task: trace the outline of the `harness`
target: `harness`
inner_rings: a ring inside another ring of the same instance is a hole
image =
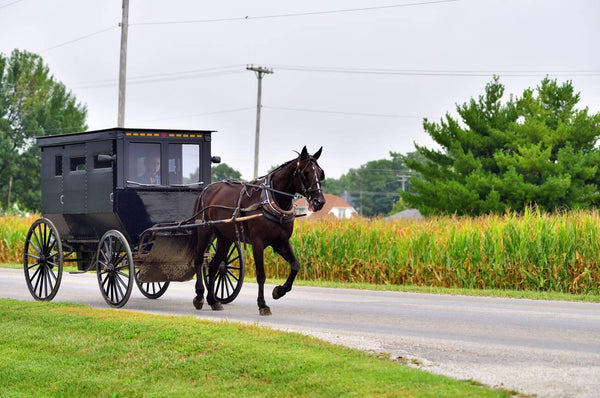
[[[274,193],[294,198],[296,195],[275,189],[272,184],[272,176],[278,171],[291,162],[291,161],[282,165],[278,168],[265,176],[251,182],[245,182],[234,180],[228,180],[220,181],[220,183],[235,184],[243,185],[235,207],[220,205],[210,205],[202,208],[189,220],[193,220],[200,215],[204,216],[204,212],[210,208],[218,208],[232,210],[232,216],[231,221],[234,221],[244,213],[255,211],[261,209],[263,216],[269,220],[281,224],[293,223],[296,217],[295,210],[296,206],[292,204],[291,208],[286,210],[281,208],[274,197]],[[321,190],[321,186],[317,176],[314,181],[309,186],[304,177],[304,173],[307,167],[311,166],[315,169],[315,162],[308,162],[301,170],[300,165],[300,160],[297,160],[296,167],[293,173],[293,177],[298,179],[304,195],[309,200],[313,195]],[[260,201],[245,208],[240,207],[244,196],[251,197],[256,190],[260,190]],[[236,233],[239,239],[238,224],[235,224]],[[211,184],[205,188],[201,195],[208,191]],[[242,235],[243,237],[243,226],[240,225]]]

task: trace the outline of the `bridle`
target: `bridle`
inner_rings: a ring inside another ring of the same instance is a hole
[[[299,180],[302,192],[301,191],[302,195],[306,197],[309,202],[315,194],[321,193],[321,183],[318,176],[324,172],[318,165],[315,158],[309,157],[311,158],[306,159],[306,164],[301,169],[300,160],[297,161],[295,170],[293,173],[293,177]],[[312,166],[314,178],[314,181],[309,185],[306,180],[304,174],[309,166]]]

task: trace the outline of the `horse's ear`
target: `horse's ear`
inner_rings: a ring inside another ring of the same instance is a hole
[[[313,156],[313,157],[315,160],[319,159],[320,156],[322,152],[322,147],[320,147],[320,148]]]
[[[303,160],[307,158],[308,158],[308,152],[306,146],[304,146],[302,150],[300,155],[300,159]]]

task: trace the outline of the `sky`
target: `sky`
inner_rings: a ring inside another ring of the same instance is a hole
[[[600,2],[596,0],[307,0],[303,1],[245,0],[196,1],[192,0],[130,0],[128,37],[125,127],[138,128],[214,130],[212,152],[248,179],[253,177],[258,79],[254,72],[245,69],[249,64],[274,70],[263,78],[258,175],[266,174],[271,168],[295,157],[305,144],[311,154],[323,147],[320,164],[328,177],[336,178],[370,161],[390,157],[390,152],[407,153],[415,150],[415,144],[436,149],[436,144],[422,128],[423,118],[438,121],[447,113],[455,116],[456,106],[484,94],[485,85],[497,74],[506,88],[505,97],[521,95],[526,88],[535,88],[546,75],[561,82],[570,80],[581,97],[579,107],[600,113],[600,23]],[[0,0],[0,52],[7,56],[16,48],[40,54],[57,81],[61,81],[88,110],[88,130],[117,127],[118,87],[122,0]]]

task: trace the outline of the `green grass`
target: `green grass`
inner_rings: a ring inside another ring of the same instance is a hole
[[[252,325],[201,320],[191,317],[157,316],[126,311],[102,310],[66,303],[24,302],[0,298],[0,397],[153,397],[176,396],[283,397],[507,397],[509,393],[420,371],[374,355],[333,345],[302,335],[276,331]]]

